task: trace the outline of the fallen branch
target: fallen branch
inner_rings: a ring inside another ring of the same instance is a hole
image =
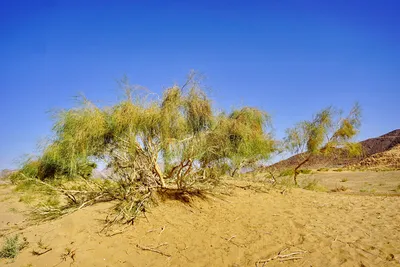
[[[237,242],[235,242],[231,240],[237,237],[234,235],[229,238],[221,237],[221,238],[225,240],[226,240],[226,241],[231,243],[238,247],[241,247],[242,245],[235,243]]]
[[[38,256],[42,255],[52,250],[52,248],[50,248],[44,251],[40,252],[33,250],[32,253],[33,255]]]
[[[237,237],[234,235],[229,238],[230,239],[222,237],[224,239],[228,241],[229,243],[233,238]]]
[[[157,249],[158,248],[162,246],[168,245],[166,244],[168,243],[165,243],[161,244],[155,247],[148,247],[142,246],[138,244],[137,243],[137,247],[143,250],[148,251],[154,252],[167,257],[171,257],[171,255],[169,254],[167,254]]]
[[[294,260],[298,260],[303,258],[304,257],[295,256],[298,255],[303,254],[307,252],[308,251],[297,251],[287,254],[281,254],[287,250],[289,249],[287,248],[278,253],[276,256],[263,260],[258,260],[256,263],[256,267],[258,267],[260,263],[263,263],[262,267],[263,266],[267,263],[271,261],[277,260],[281,262],[285,261]]]

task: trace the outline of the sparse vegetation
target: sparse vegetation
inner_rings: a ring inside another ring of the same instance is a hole
[[[285,170],[280,172],[279,175],[281,177],[285,176],[289,176],[293,175],[294,171],[291,169],[287,169]]]
[[[376,192],[376,189],[372,188],[363,188],[359,190],[361,191],[359,192],[364,193],[371,193],[372,194]]]
[[[305,185],[303,187],[304,189],[314,191],[322,192],[326,192],[328,191],[327,188],[320,184],[318,180],[314,179],[313,180],[305,181]]]
[[[279,176],[292,176],[294,174],[294,170],[292,169],[287,169],[279,173]],[[301,169],[303,170],[299,170],[299,174],[311,174],[312,172],[312,170],[308,169]]]
[[[292,180],[291,176],[281,176],[275,181],[277,182],[273,185],[276,187],[284,189],[289,189],[294,187],[293,178]]]
[[[347,182],[348,180],[348,178],[342,178],[340,182]]]
[[[17,213],[18,211],[15,207],[11,207],[7,210],[10,212]]]
[[[33,195],[29,194],[25,194],[21,196],[19,200],[19,201],[24,203],[27,204],[31,204],[35,199],[35,197]]]
[[[19,241],[19,236],[17,235],[13,235],[15,236],[7,237],[6,237],[5,241],[0,251],[0,258],[12,258],[12,259],[16,257],[20,251],[21,250],[26,247],[27,243],[26,239],[25,238],[21,244]]]

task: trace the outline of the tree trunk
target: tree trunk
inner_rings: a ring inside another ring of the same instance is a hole
[[[232,176],[230,177],[234,177],[235,176],[237,172],[240,171],[243,165],[243,162],[242,162],[232,171],[230,175]],[[239,176],[240,176],[240,172],[239,172]]]
[[[268,173],[270,174],[273,181],[273,185],[275,185],[277,181],[276,180],[274,173],[275,172],[271,170],[267,170]]]
[[[159,178],[160,179],[161,187],[165,187],[165,183],[164,179],[163,174],[158,165],[156,159],[154,163],[153,162],[154,166],[154,170]]]
[[[235,168],[231,173],[230,176],[233,177],[234,177],[238,169],[239,168]]]
[[[294,181],[296,186],[298,185],[297,180],[297,176],[299,173],[299,171],[298,171],[300,167],[310,160],[311,156],[310,154],[309,156],[300,163],[297,166],[294,170]]]

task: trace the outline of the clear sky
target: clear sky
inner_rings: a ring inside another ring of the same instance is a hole
[[[0,117],[0,169],[17,167],[15,163],[25,153],[35,153],[38,141],[51,134],[52,121],[48,111],[54,108],[68,108],[74,104],[73,96],[82,91],[89,99],[110,103],[118,99],[117,82],[125,73],[133,83],[142,85],[157,93],[175,82],[182,82],[191,68],[204,73],[215,104],[220,110],[247,105],[259,107],[272,115],[276,137],[282,137],[285,129],[300,120],[308,119],[321,108],[332,105],[348,110],[356,100],[363,106],[363,124],[359,139],[374,137],[400,127],[400,0],[353,0],[309,1],[305,0],[223,1],[74,1],[67,0],[16,1],[0,1],[0,88],[1,92]]]

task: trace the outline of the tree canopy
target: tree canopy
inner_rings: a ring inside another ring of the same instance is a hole
[[[53,129],[54,137],[52,141],[45,149],[40,159],[37,176],[41,179],[50,179],[60,175],[73,177],[82,173],[82,169],[93,167],[94,159],[101,159],[107,162],[115,178],[139,182],[151,186],[166,186],[166,183],[175,183],[179,189],[198,183],[210,182],[210,177],[216,179],[228,168],[233,175],[244,166],[267,159],[275,148],[275,142],[269,132],[270,118],[266,112],[250,107],[244,107],[228,113],[218,113],[213,110],[211,101],[196,79],[196,75],[190,75],[184,86],[175,85],[166,89],[160,97],[132,86],[124,81],[125,97],[118,103],[110,107],[100,107],[85,99],[78,107],[58,112]],[[220,172],[216,176],[215,171]]]

